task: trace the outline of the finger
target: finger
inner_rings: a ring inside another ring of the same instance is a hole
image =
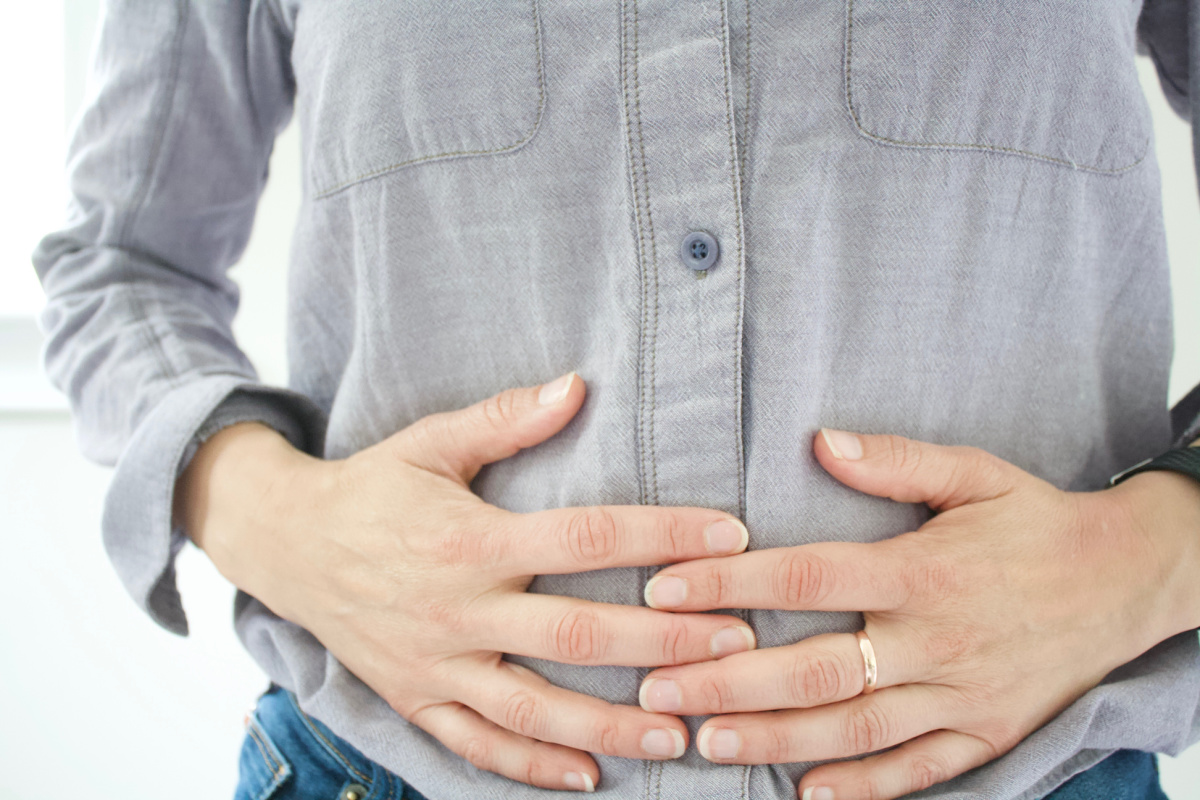
[[[580,408],[585,394],[582,380],[572,372],[546,384],[509,389],[462,409],[427,415],[400,432],[396,440],[406,461],[423,468],[459,479],[466,485],[474,478],[482,465],[510,457],[520,450],[541,443],[562,429]]]
[[[863,692],[865,684],[864,658],[855,635],[839,633],[816,636],[793,645],[740,653],[715,661],[661,669],[650,673],[643,682],[639,694],[639,702],[646,711],[688,715],[723,714],[821,706],[855,697]],[[881,668],[878,673],[877,689],[912,681],[915,676],[897,655],[901,649],[883,632],[871,631],[871,639]]]
[[[526,737],[594,753],[628,758],[660,760],[678,758],[685,751],[688,735],[686,726],[676,717],[648,713],[637,707],[611,704],[597,698],[556,687],[532,671],[502,660],[496,667],[481,667],[478,674],[466,676],[463,685],[466,693],[460,700],[497,725]]]
[[[730,557],[699,560],[673,565],[658,572],[646,585],[645,600],[652,608],[691,611],[726,608],[841,611],[877,611],[898,609],[909,597],[907,574],[911,569],[910,559],[902,558],[898,543],[902,537],[875,543],[824,542],[794,547],[751,551]]]
[[[512,515],[512,523],[496,533],[506,539],[505,545],[498,545],[513,575],[562,574],[616,567],[657,565],[713,556],[728,555],[744,551],[749,541],[746,527],[738,520],[725,513],[704,508],[643,506],[596,506],[555,509]]]
[[[978,448],[941,446],[891,435],[868,435],[823,429],[814,441],[814,451],[820,463],[835,478],[850,487],[866,493],[908,503],[924,503],[936,510],[947,510],[966,504],[995,498],[1009,491],[1015,483],[1018,468]]]
[[[587,791],[593,791],[599,777],[599,771],[594,761],[584,753],[563,746],[539,742],[504,729],[487,720],[471,709],[457,703],[446,703],[427,707],[412,718],[412,722],[436,738],[452,751],[480,769],[499,774],[510,779],[542,788]]]
[[[802,800],[822,800],[858,798],[872,798],[876,800],[892,800],[945,781],[994,759],[999,755],[991,745],[977,737],[951,730],[939,730],[921,736],[885,753],[858,760],[820,766],[810,771],[801,779],[798,791]]]
[[[702,756],[717,763],[760,764],[824,760],[857,756],[890,747],[941,727],[946,714],[941,713],[939,696],[942,687],[913,684],[906,684],[835,704],[800,710],[789,710],[752,714],[736,714],[714,717],[703,725],[697,735],[697,747]]]
[[[500,597],[481,614],[476,632],[479,649],[528,656],[562,663],[625,666],[654,666],[704,661],[751,649],[755,646],[755,634],[741,619],[732,616],[703,614],[675,615],[634,606],[599,603],[550,595],[515,593]]]

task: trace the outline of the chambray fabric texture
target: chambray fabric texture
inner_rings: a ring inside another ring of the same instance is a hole
[[[589,385],[583,410],[552,440],[482,470],[472,487],[488,502],[516,511],[608,503],[708,506],[740,516],[758,549],[826,540],[879,541],[921,525],[928,510],[858,494],[826,476],[810,453],[821,425],[981,447],[1065,489],[1101,489],[1110,475],[1197,431],[1195,419],[1173,428],[1166,400],[1173,330],[1158,170],[1133,58],[1139,45],[1156,59],[1167,95],[1186,116],[1198,43],[1195,3],[1182,0],[1022,0],[946,3],[935,0],[529,0],[380,3],[375,0],[111,0],[96,57],[95,92],[74,133],[68,164],[73,199],[65,226],[43,239],[33,261],[46,290],[44,366],[71,401],[83,453],[116,467],[102,521],[104,543],[131,596],[163,627],[187,632],[172,563],[185,538],[170,520],[173,481],[201,440],[232,421],[261,418],[309,453],[340,459],[425,416],[576,369]],[[1176,753],[1200,737],[1200,666],[1195,632],[1171,638],[1114,673],[1004,757],[921,794],[923,798],[1038,798],[1120,748]],[[475,770],[394,712],[303,630],[239,593],[235,626],[249,653],[312,716],[431,799],[564,797]],[[288,388],[263,387],[230,332],[238,291],[225,274],[247,241],[274,138],[294,115],[303,135],[304,197],[291,249]],[[655,763],[599,757],[604,798],[790,798],[807,762],[749,768],[709,765],[691,748],[679,761]],[[539,577],[530,590],[638,605],[651,568]],[[518,660],[562,687],[633,705],[642,671]],[[859,614],[753,611],[746,614],[764,648],[862,626]],[[695,229],[715,236],[721,257],[702,277],[682,264],[678,244]]]

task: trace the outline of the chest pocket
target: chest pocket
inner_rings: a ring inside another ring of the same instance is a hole
[[[470,0],[415,0],[399,3],[370,0],[340,0],[328,3],[310,2],[298,13],[292,59],[297,78],[297,111],[304,129],[305,157],[312,191],[317,199],[408,167],[443,159],[492,156],[515,150],[531,140],[539,127],[545,102],[541,22],[537,0],[515,0],[481,3]]]
[[[1099,173],[1118,173],[1138,166],[1149,151],[1150,124],[1134,61],[1138,3],[1127,0],[990,0],[948,4],[939,0],[846,0],[845,82],[847,106],[858,132],[881,144],[935,150],[978,150],[1036,159],[1075,169]]]

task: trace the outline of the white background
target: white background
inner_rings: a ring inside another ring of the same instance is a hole
[[[231,589],[192,547],[180,559],[180,581],[192,629],[190,639],[177,638],[156,627],[126,597],[103,553],[97,526],[109,473],[79,457],[61,400],[43,385],[34,358],[37,340],[28,315],[40,302],[27,255],[40,235],[55,223],[61,207],[61,131],[79,103],[97,0],[65,0],[66,13],[57,1],[39,0],[8,6],[32,11],[3,11],[0,44],[0,108],[7,109],[0,136],[7,185],[0,194],[0,428],[0,534],[4,539],[0,570],[0,800],[95,798],[197,800],[232,796],[244,712],[266,681],[241,649],[231,629]],[[237,338],[268,382],[282,383],[287,373],[283,340],[285,261],[299,196],[297,137],[293,128],[279,140],[251,245],[234,273],[243,288],[243,310],[236,323]],[[1176,297],[1177,354],[1171,394],[1176,398],[1200,380],[1200,220],[1188,128],[1166,108],[1149,64],[1142,60],[1143,78],[1155,118]],[[1164,784],[1172,800],[1200,800],[1200,747],[1177,759],[1162,758]],[[36,30],[66,30],[65,43],[39,44]]]

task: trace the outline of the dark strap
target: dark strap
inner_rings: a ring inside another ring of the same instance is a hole
[[[1200,417],[1200,385],[1198,385],[1172,407],[1170,413],[1173,436],[1177,441],[1181,439]]]
[[[1113,476],[1109,481],[1110,485],[1115,485],[1132,476],[1147,471],[1171,471],[1184,474],[1200,482],[1200,448],[1185,447],[1170,450],[1158,456],[1139,463]]]

